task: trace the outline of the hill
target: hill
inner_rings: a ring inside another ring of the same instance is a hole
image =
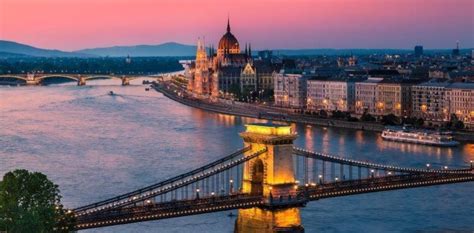
[[[104,56],[123,57],[129,55],[135,57],[161,56],[194,56],[196,52],[196,46],[190,45],[186,45],[172,42],[155,45],[147,45],[125,46],[118,46],[99,48],[85,49],[76,51],[74,52],[81,53],[91,54],[99,56]]]
[[[0,57],[9,56],[13,54],[17,56],[21,56],[21,55],[25,56],[44,57],[90,57],[91,55],[80,53],[70,52],[66,52],[58,50],[43,49],[11,41],[0,40]]]

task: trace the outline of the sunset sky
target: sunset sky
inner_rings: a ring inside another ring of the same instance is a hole
[[[412,48],[417,44],[422,44],[426,48],[453,48],[458,39],[462,47],[474,47],[474,0],[236,0],[232,1],[226,0],[0,0],[0,39],[14,41],[44,48],[67,50],[118,45],[157,44],[171,41],[188,44],[194,44],[198,37],[205,36],[208,43],[216,43],[225,31],[227,16],[230,15],[232,30],[241,43],[250,42],[255,49],[295,48]]]

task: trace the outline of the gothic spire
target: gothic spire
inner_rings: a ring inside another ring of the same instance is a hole
[[[230,17],[228,16],[227,30],[227,32],[230,32],[231,31],[230,24]]]

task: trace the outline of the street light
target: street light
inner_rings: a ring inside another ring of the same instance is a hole
[[[269,195],[270,201],[272,204],[273,201],[272,188],[270,185],[269,190]]]
[[[430,164],[428,163],[426,165],[428,171],[430,168]]]

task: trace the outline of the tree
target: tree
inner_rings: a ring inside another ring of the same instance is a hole
[[[449,128],[455,127],[454,128],[459,130],[461,129],[464,129],[465,125],[464,125],[463,121],[460,121],[457,116],[456,114],[451,114],[450,118],[450,122],[447,125],[448,129]]]
[[[69,232],[73,230],[74,224],[74,219],[72,213],[66,212],[60,202],[60,198],[58,186],[53,183],[43,174],[37,172],[31,173],[26,170],[14,170],[16,171],[6,173],[0,183],[0,231],[15,232],[21,233],[26,232]]]
[[[328,113],[324,110],[322,108],[319,112],[319,116],[323,118],[327,118],[328,117]]]
[[[332,113],[332,117],[336,119],[343,119],[347,117],[347,114],[344,112],[338,110],[334,110]]]
[[[457,121],[454,126],[455,128],[459,130],[464,129],[465,126],[463,122],[461,121]]]
[[[382,117],[382,123],[386,125],[396,125],[400,124],[400,120],[401,121],[399,117],[398,117],[393,114],[389,114]]]
[[[372,122],[376,121],[376,118],[374,117],[370,114],[366,112],[364,112],[360,119],[361,121]]]
[[[414,123],[415,127],[420,128],[418,127],[423,127],[424,123],[424,119],[423,118],[420,118],[416,119]]]

